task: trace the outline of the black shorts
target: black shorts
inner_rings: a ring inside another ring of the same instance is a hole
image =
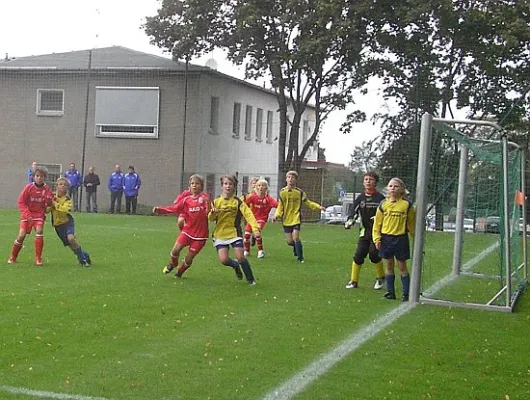
[[[381,260],[379,253],[374,244],[371,237],[362,237],[358,240],[356,251],[353,258],[354,262],[358,265],[362,265],[366,257],[369,255],[370,261],[375,264],[379,263]]]
[[[382,258],[387,259],[395,257],[399,261],[405,261],[410,259],[410,252],[409,239],[408,234],[396,236],[388,235],[383,234],[381,240],[381,249],[379,250],[379,254]]]

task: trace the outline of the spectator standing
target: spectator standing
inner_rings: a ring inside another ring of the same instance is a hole
[[[73,211],[77,212],[79,208],[78,199],[78,194],[79,188],[82,183],[82,178],[80,172],[76,168],[75,163],[71,163],[69,169],[66,171],[65,176],[69,183],[68,194],[73,204]]]
[[[100,184],[100,180],[98,175],[96,174],[93,166],[90,166],[88,174],[84,177],[83,184],[85,188],[86,196],[86,210],[89,214],[91,212],[98,213],[97,196],[97,188]]]
[[[121,205],[123,193],[124,179],[124,175],[121,171],[121,168],[119,164],[116,164],[114,172],[109,176],[108,183],[108,188],[110,192],[111,197],[110,204],[109,213],[113,214],[115,211],[119,214],[121,211]]]
[[[33,179],[35,170],[37,166],[37,163],[34,161],[31,166],[28,170],[27,174],[28,178],[28,183],[33,183]]]
[[[129,216],[131,213],[131,207],[132,209],[132,214],[136,214],[137,204],[137,200],[139,189],[141,185],[141,180],[139,175],[135,171],[134,166],[129,166],[128,172],[124,177],[123,189],[125,194],[126,204],[126,212]]]

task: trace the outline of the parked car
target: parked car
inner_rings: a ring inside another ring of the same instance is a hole
[[[475,229],[474,220],[469,218],[464,218],[463,223],[463,228],[464,232],[470,233],[474,233]],[[443,230],[446,232],[455,232],[455,222],[444,222],[443,225]]]
[[[347,216],[342,215],[343,205],[333,205],[327,207],[326,210],[321,212],[321,222],[328,224],[343,224],[346,220]]]
[[[485,227],[485,232],[488,233],[499,233],[500,231],[500,217],[498,216],[490,216],[486,218]]]
[[[523,232],[523,218],[520,218],[518,224],[518,229],[520,234],[524,233]],[[526,229],[526,234],[529,235],[530,233],[530,224],[527,224]]]

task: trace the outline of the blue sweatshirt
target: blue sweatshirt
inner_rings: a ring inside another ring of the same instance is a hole
[[[72,172],[69,168],[65,173],[65,178],[69,181],[70,187],[71,189],[75,189],[81,186],[81,176],[78,170],[76,169]]]
[[[114,172],[109,176],[108,183],[108,189],[113,192],[115,192],[123,190],[124,177],[123,173],[119,172]]]
[[[140,176],[135,172],[131,172],[133,173],[127,173],[124,177],[123,189],[124,189],[125,196],[137,196],[138,194],[139,189],[141,185],[141,181]]]

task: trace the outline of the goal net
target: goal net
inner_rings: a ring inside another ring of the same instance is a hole
[[[527,280],[526,245],[527,222],[525,217],[524,184],[524,153],[519,145],[509,141],[496,124],[488,121],[457,121],[438,119],[426,114],[422,119],[416,196],[417,208],[416,240],[414,244],[412,294],[413,300],[429,304],[511,311]]]

